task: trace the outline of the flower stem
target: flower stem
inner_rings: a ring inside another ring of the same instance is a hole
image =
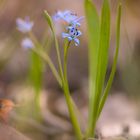
[[[67,82],[68,85],[67,71],[67,61],[68,51],[70,44],[71,43],[66,41],[64,48],[64,65],[63,63],[64,67],[64,78],[65,82]]]
[[[39,55],[42,59],[46,61],[52,71],[53,74],[61,87],[62,87],[62,81],[61,77],[57,71],[53,63],[48,54],[44,52],[43,48],[34,35],[30,32],[29,35],[33,41],[36,45],[36,47],[35,48],[31,48],[32,51]]]
[[[70,45],[70,42],[66,42],[66,43],[64,47],[64,65],[63,63],[64,68],[64,72],[63,85],[64,94],[66,99],[66,102],[68,107],[69,113],[72,123],[77,139],[78,140],[82,140],[82,136],[83,138],[81,131],[77,117],[74,109],[75,107],[73,102],[71,98],[68,84],[67,73],[67,63],[68,49]]]
[[[52,71],[52,72],[54,75],[60,86],[62,86],[62,81],[56,69],[51,60],[49,56],[40,49],[32,48],[32,52],[33,51],[37,54],[48,63],[49,66]]]
[[[54,37],[55,46],[58,60],[58,65],[61,79],[63,79],[64,75],[63,74],[62,62],[61,61],[60,50],[58,42],[56,35],[54,26],[52,20],[51,21],[51,25],[52,33]]]
[[[58,61],[59,70],[61,79],[63,79],[63,70],[61,61],[60,50],[58,43],[57,37],[56,36],[54,24],[51,17],[50,16],[47,11],[44,11],[45,17],[50,27],[54,38],[56,51],[57,55]]]

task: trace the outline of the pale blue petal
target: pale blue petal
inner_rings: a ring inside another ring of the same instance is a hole
[[[59,11],[52,17],[53,19],[54,20],[56,21],[61,19],[63,15],[61,11]]]
[[[73,39],[73,38],[69,36],[68,39],[70,41],[74,40]]]
[[[77,46],[81,43],[80,42],[78,38],[75,38],[74,41],[75,41],[75,45]]]
[[[62,33],[62,38],[68,38],[70,35],[67,33]]]
[[[22,47],[26,49],[33,48],[34,46],[34,45],[31,39],[30,38],[27,38],[23,39],[21,43]]]
[[[82,33],[79,29],[78,31],[78,35],[75,37],[78,37],[82,35]]]
[[[77,17],[77,16],[70,11],[68,10],[64,10],[66,11],[61,12],[63,11],[58,11],[53,17],[53,18],[55,21],[59,20],[63,20],[70,24],[79,17]]]
[[[69,23],[70,23],[76,19],[78,17],[74,15],[68,15],[64,17],[64,20]]]
[[[20,18],[19,17],[16,21],[17,27],[17,29],[23,33],[26,33],[31,31],[34,24],[34,23],[29,20],[29,17],[26,17],[25,20],[24,20]]]
[[[81,26],[80,21],[85,17],[83,16],[78,18],[77,18],[72,21],[71,24],[74,26],[79,26],[77,27]]]
[[[62,37],[64,38],[68,38],[69,41],[72,41],[74,39],[69,35],[71,34],[66,33],[62,33]]]
[[[57,21],[62,19],[66,21],[65,16],[66,18],[68,14],[69,16],[71,12],[67,10],[63,12],[62,11],[58,11],[53,17],[54,20]]]
[[[67,10],[63,11],[64,12],[60,11],[59,12],[58,10],[57,15],[62,18],[63,17],[68,16],[66,15],[70,15],[71,11]]]
[[[80,17],[76,19],[75,18],[75,22],[79,22],[84,19],[84,16]]]
[[[64,11],[63,14],[63,20],[64,20],[69,23],[77,18],[77,16],[70,11],[66,10],[68,11]]]

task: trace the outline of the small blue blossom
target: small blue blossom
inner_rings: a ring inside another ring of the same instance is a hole
[[[34,45],[31,39],[29,38],[24,38],[21,43],[22,47],[26,49],[33,48],[34,46]]]
[[[32,21],[31,22],[29,17],[25,17],[25,19],[24,20],[20,18],[17,18],[16,22],[17,26],[17,28],[20,32],[25,33],[30,32],[31,31],[34,24]]]
[[[79,39],[76,37],[80,37],[78,36],[82,35],[81,31],[79,30],[74,26],[71,26],[67,27],[68,32],[66,33],[62,33],[62,37],[64,38],[68,38],[69,42],[70,41],[74,40],[76,46],[78,46],[80,43]]]
[[[77,27],[80,27],[81,23],[80,25],[80,21],[85,17],[81,16],[83,17],[79,17],[75,14],[74,14],[70,11],[67,10],[63,12],[59,11],[53,16],[53,19],[56,21],[62,20],[66,22],[68,25],[66,28],[66,32],[64,33],[62,33],[62,38],[66,38],[70,41],[74,41],[76,46],[78,46],[80,43],[79,39],[77,38],[82,35],[81,31],[77,29],[79,28]]]
[[[55,21],[62,20],[66,21],[67,23],[72,25],[75,26],[80,26],[81,25],[80,22],[84,17],[82,16],[83,17],[79,17],[75,14],[70,11],[67,10],[63,12],[59,11],[53,16],[53,18]]]

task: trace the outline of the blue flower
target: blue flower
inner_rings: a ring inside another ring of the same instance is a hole
[[[72,40],[74,41],[76,46],[78,46],[80,43],[79,39],[76,37],[80,37],[78,36],[82,35],[81,31],[79,30],[74,26],[68,26],[67,29],[68,32],[66,33],[62,33],[62,37],[64,38],[68,38],[69,41],[73,41]]]
[[[22,47],[26,49],[33,48],[34,46],[34,45],[31,39],[29,38],[24,38],[21,43]]]
[[[82,35],[81,31],[77,29],[79,28],[77,27],[80,27],[81,23],[80,25],[80,21],[85,17],[81,16],[83,17],[79,17],[75,14],[68,10],[65,11],[61,12],[62,11],[58,11],[53,17],[54,20],[57,21],[61,20],[65,21],[68,25],[66,28],[66,32],[64,33],[62,33],[62,37],[65,38],[67,38],[70,42],[73,41],[74,41],[76,46],[78,46],[80,43],[79,39],[77,38]]]
[[[25,17],[25,19],[24,20],[20,18],[19,18],[16,20],[17,28],[20,32],[25,33],[30,32],[31,31],[34,24],[32,21],[31,22],[29,17]]]
[[[83,17],[79,17],[75,14],[70,11],[67,10],[63,12],[59,11],[53,16],[53,18],[55,21],[62,20],[63,20],[69,24],[75,26],[80,26],[81,25],[80,22],[84,17],[82,16]]]

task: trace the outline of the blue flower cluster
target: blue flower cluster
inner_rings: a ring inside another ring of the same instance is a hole
[[[66,32],[62,33],[62,37],[64,38],[68,38],[69,41],[73,41],[72,40],[74,41],[76,46],[77,46],[81,43],[80,42],[78,38],[78,37],[82,35],[81,31],[77,29],[79,28],[77,27],[80,27],[81,23],[80,25],[80,21],[85,17],[76,17],[78,16],[74,14],[70,11],[67,10],[63,12],[59,11],[53,16],[53,18],[55,21],[62,20],[64,20],[67,24],[68,22],[68,26],[66,28]]]
[[[25,19],[24,20],[20,18],[19,18],[16,20],[17,28],[20,32],[25,33],[29,33],[32,29],[34,24],[32,21],[31,22],[29,17],[25,17]],[[23,39],[21,43],[22,47],[25,48],[25,49],[34,47],[34,45],[31,39],[26,37],[26,38]]]
[[[75,14],[74,14],[70,11],[67,10],[62,12],[60,11],[58,11],[53,17],[54,20],[56,21],[61,20],[65,21],[68,25],[66,28],[66,32],[63,32],[62,35],[63,38],[67,38],[70,41],[74,41],[76,46],[78,46],[80,43],[79,39],[77,38],[82,35],[81,31],[78,28],[81,26],[80,21],[85,17],[79,17]],[[17,27],[18,30],[23,33],[27,33],[31,32],[32,29],[34,24],[30,19],[29,17],[25,17],[25,19],[18,18],[16,21]],[[26,37],[25,40],[24,38],[21,44],[23,47],[24,48],[30,48],[34,47],[34,45],[31,39]]]

